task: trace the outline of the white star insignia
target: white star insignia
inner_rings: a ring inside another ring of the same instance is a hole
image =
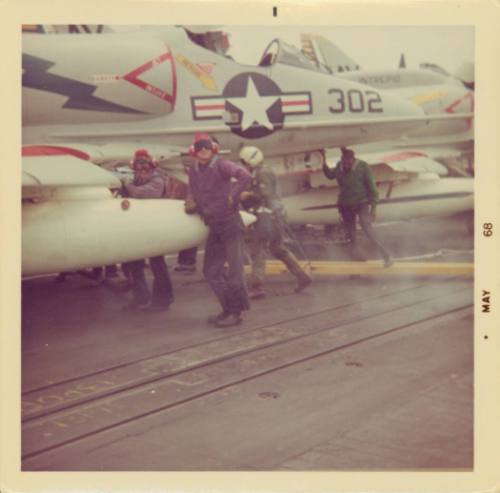
[[[250,76],[247,80],[246,97],[233,97],[229,99],[230,103],[239,108],[242,112],[241,129],[244,131],[251,127],[254,122],[263,126],[270,130],[274,128],[267,115],[267,111],[279,98],[279,96],[261,96],[256,88],[252,78]]]

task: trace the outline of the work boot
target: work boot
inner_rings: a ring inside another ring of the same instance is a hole
[[[168,310],[172,302],[167,302],[169,303],[151,303],[147,306],[146,310],[148,311],[155,312],[159,312]]]
[[[312,283],[312,278],[305,272],[303,272],[298,276],[297,283],[295,290],[296,293],[300,292]]]
[[[384,268],[387,268],[393,265],[394,261],[392,257],[390,256],[388,256],[384,258]]]
[[[266,294],[262,287],[258,288],[252,288],[249,293],[249,298],[253,300],[264,299],[266,296]]]
[[[122,307],[122,309],[126,311],[143,310],[147,309],[149,306],[149,302],[140,302],[133,300],[132,301]]]
[[[297,283],[295,288],[295,292],[300,292],[312,282],[312,278],[304,271],[295,257],[291,252],[285,251],[276,256],[284,263],[291,274],[297,279]]]
[[[242,318],[240,313],[231,313],[215,322],[215,325],[220,328],[228,327],[236,325],[242,322]]]
[[[211,324],[215,324],[219,321],[224,319],[230,315],[230,313],[225,311],[223,311],[218,314],[209,316],[207,319],[207,322]]]

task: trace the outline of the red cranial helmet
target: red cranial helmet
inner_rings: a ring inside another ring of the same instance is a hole
[[[158,164],[156,160],[151,155],[148,151],[147,149],[139,149],[135,151],[133,160],[130,162],[132,168],[134,168],[135,164],[149,164],[152,168],[157,166]]]
[[[209,149],[214,153],[218,153],[219,149],[218,143],[214,142],[212,137],[205,133],[196,133],[193,143],[189,148],[189,156],[195,157],[200,150],[204,148]]]

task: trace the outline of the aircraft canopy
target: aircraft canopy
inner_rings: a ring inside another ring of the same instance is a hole
[[[272,66],[276,64],[290,65],[291,66],[316,71],[322,71],[309,59],[308,59],[304,53],[294,46],[287,43],[280,39],[274,39],[266,48],[259,62],[259,66]]]

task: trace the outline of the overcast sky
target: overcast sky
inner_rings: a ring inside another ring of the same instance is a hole
[[[315,26],[293,27],[268,27],[224,26],[224,30],[230,33],[231,54],[239,63],[257,64],[265,48],[273,38],[278,37],[300,48],[300,32],[310,32],[320,34],[337,44],[345,53],[358,62],[363,69],[397,68],[401,53],[405,54],[407,67],[416,68],[420,62],[436,63],[453,74],[463,62],[474,62],[474,27],[319,27]]]

